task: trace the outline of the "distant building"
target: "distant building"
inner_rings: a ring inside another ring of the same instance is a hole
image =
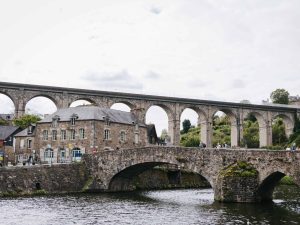
[[[11,126],[0,126],[0,163],[2,166],[4,162],[6,164],[9,162],[13,163],[15,161],[14,156],[14,146],[13,148],[14,142],[14,136],[21,130],[19,127]],[[6,162],[3,161],[6,160]]]
[[[296,96],[289,96],[289,104],[294,105],[300,105],[300,96],[298,95]]]
[[[146,125],[138,122],[132,113],[117,110],[95,107],[97,106],[82,106],[60,109],[37,123],[33,134],[34,139],[33,144],[36,154],[42,162],[49,163],[79,161],[83,153],[94,153],[99,151],[112,150],[120,148],[127,148],[140,147],[148,145],[148,131]],[[25,137],[28,141],[31,136],[26,136],[26,131],[22,131],[24,139],[23,144],[27,143]],[[151,139],[155,140],[155,134]]]
[[[13,125],[12,122],[14,118],[14,114],[0,114],[0,121],[4,121],[7,122],[7,125],[12,126]]]

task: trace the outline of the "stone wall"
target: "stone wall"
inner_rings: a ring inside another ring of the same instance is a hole
[[[86,172],[84,164],[77,163],[75,164],[60,164],[49,166],[36,166],[10,167],[0,168],[0,196],[13,196],[43,193],[66,193],[79,192],[83,189],[85,185],[88,180],[88,175]]]

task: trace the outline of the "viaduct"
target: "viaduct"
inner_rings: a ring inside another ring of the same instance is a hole
[[[48,98],[53,101],[57,109],[69,107],[72,102],[79,100],[86,100],[98,106],[109,108],[115,103],[123,103],[130,107],[132,113],[134,113],[141,122],[144,122],[147,111],[151,106],[159,106],[164,109],[168,117],[168,131],[171,138],[171,142],[174,146],[178,146],[180,141],[180,117],[183,111],[187,108],[193,109],[198,115],[198,124],[201,128],[200,140],[209,147],[212,147],[212,135],[213,131],[212,127],[213,117],[217,111],[221,111],[225,113],[229,116],[231,124],[231,146],[239,146],[243,136],[243,122],[250,114],[256,117],[259,124],[260,147],[272,145],[272,121],[278,116],[282,117],[285,124],[286,134],[288,136],[292,133],[295,120],[295,116],[300,116],[300,107],[285,105],[261,105],[226,102],[182,98],[126,93],[79,89],[60,87],[0,82],[0,93],[9,97],[12,101],[15,107],[15,116],[20,118],[24,113],[27,102],[36,97],[42,96]]]

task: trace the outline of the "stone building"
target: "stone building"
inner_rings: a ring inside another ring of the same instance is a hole
[[[21,130],[19,127],[13,126],[0,126],[0,165],[6,165],[14,163],[15,159],[14,158],[14,146],[13,148],[14,142],[14,136]]]
[[[31,156],[32,158],[31,162],[33,162],[35,158],[36,154],[36,150],[34,148],[34,144],[36,132],[36,126],[37,125],[33,124],[24,129],[15,135],[15,162],[18,164],[22,164],[27,162],[30,163]]]
[[[60,109],[51,115],[49,115],[42,120],[38,122],[35,131],[34,149],[36,150],[40,160],[45,163],[59,163],[75,161],[79,161],[82,154],[108,150],[113,150],[119,148],[127,148],[140,147],[148,145],[147,128],[145,124],[138,122],[133,113],[93,106],[80,106]]]

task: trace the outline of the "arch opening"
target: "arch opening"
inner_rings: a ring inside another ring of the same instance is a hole
[[[186,147],[198,147],[200,143],[200,125],[199,123],[200,119],[198,114],[194,109],[190,108],[187,108],[182,111],[180,118],[180,145]]]
[[[263,180],[263,182],[259,185],[257,195],[258,193],[258,199],[259,197],[260,201],[272,201],[273,197],[273,193],[276,186],[279,182],[285,175],[284,173],[277,171],[271,174]]]
[[[79,99],[77,100],[72,102],[69,106],[70,107],[86,106],[92,105],[96,105],[97,104],[93,101],[88,99]]]
[[[280,149],[284,149],[287,144],[288,140],[288,134],[290,135],[291,132],[293,128],[291,124],[292,124],[289,120],[289,119],[281,115],[277,115],[272,121],[272,142],[273,146]]]
[[[238,144],[238,133],[236,123],[236,119],[232,112],[231,112],[227,110],[219,110],[213,114],[212,125],[213,133],[212,142],[212,146],[217,148],[224,147],[226,148],[232,146],[237,146]]]
[[[157,105],[152,105],[154,106],[149,107],[147,111],[146,112],[145,120],[146,124],[151,125],[149,124],[154,124],[158,138],[158,142],[160,143],[167,144],[171,143],[171,135],[169,127],[170,122],[169,124],[170,119],[166,110],[162,107]]]
[[[132,108],[130,105],[123,103],[119,102],[121,103],[117,102],[119,103],[115,103],[109,108],[113,109],[127,112],[130,112]]]
[[[26,103],[25,110],[25,114],[28,114],[37,115],[42,118],[44,118],[46,115],[54,113],[56,110],[57,112],[57,107],[55,103],[51,98],[42,96],[38,96],[31,99]]]
[[[192,172],[182,171],[178,165],[162,162],[146,162],[144,163],[140,163],[129,167],[121,171],[115,175],[113,177],[110,181],[108,190],[113,192],[116,191],[131,191],[139,189],[157,189],[177,187],[192,187],[190,188],[201,187],[206,188],[211,186],[207,179],[201,175]]]
[[[251,112],[253,113],[249,113],[245,119],[244,119],[242,124],[243,128],[243,134],[241,144],[241,146],[248,148],[259,148],[260,146],[260,137],[261,135],[260,130],[260,126],[258,118],[262,121],[262,116],[259,114],[255,113]]]
[[[15,110],[15,105],[12,99],[7,95],[0,93],[0,106],[1,104],[0,111],[0,125],[12,125],[12,119],[14,118]]]

